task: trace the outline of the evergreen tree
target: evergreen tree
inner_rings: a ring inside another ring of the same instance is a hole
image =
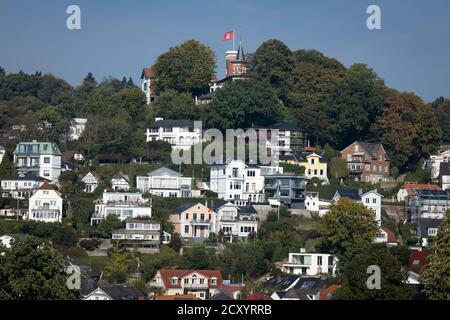
[[[11,161],[8,153],[6,152],[3,157],[2,161],[0,164],[0,178],[3,178],[8,177],[13,175],[14,170],[12,161]]]

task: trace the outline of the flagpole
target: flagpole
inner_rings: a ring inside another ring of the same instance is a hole
[[[235,29],[233,29],[233,51],[235,51]]]

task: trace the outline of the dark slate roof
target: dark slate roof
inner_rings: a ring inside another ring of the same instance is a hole
[[[197,203],[184,203],[174,210],[173,210],[172,214],[177,214],[182,213],[186,210],[190,208],[196,204]]]
[[[113,284],[111,285],[99,285],[99,288],[105,292],[109,296],[114,300],[138,300],[138,299],[143,297],[143,294],[135,288],[134,287],[127,284]]]
[[[194,127],[194,121],[190,120],[158,120],[160,121],[156,121],[149,125],[149,128],[171,127]]]
[[[257,214],[257,213],[256,209],[252,206],[238,206],[239,212],[241,214]]]
[[[83,296],[87,296],[88,295],[98,288],[98,283],[94,279],[87,277],[82,276],[80,282],[80,291]]]
[[[28,180],[37,181],[47,181],[46,179],[35,175],[31,173],[28,172],[24,174],[20,174],[16,176],[13,176],[0,179],[2,180],[21,181],[30,181]]]
[[[239,45],[238,51],[235,62],[245,62],[245,57],[243,47],[241,42]]]
[[[223,290],[219,289],[217,293],[208,299],[211,300],[235,300],[230,295]]]
[[[310,300],[307,295],[315,295],[328,286],[328,281],[323,279],[317,278],[300,278],[299,280],[293,288],[289,290],[285,293],[284,298],[296,299],[303,300]]]
[[[274,124],[267,126],[266,129],[270,129],[287,130],[302,130],[300,127],[296,126],[293,124],[286,121],[281,121]]]
[[[440,167],[440,176],[446,175],[450,175],[450,162],[441,162]]]
[[[418,228],[419,236],[423,237],[424,238],[428,238],[428,229],[431,228],[438,228],[442,222],[444,220],[440,219],[424,218],[420,218],[418,222]]]
[[[263,287],[268,287],[275,288],[283,290],[285,290],[294,284],[294,283],[301,277],[293,275],[289,275],[291,276],[285,276],[280,278],[274,277],[270,279],[263,283]]]
[[[382,144],[378,143],[360,142],[358,142],[367,152],[373,159],[377,159],[378,158],[376,153],[382,148]],[[388,161],[387,155],[385,155],[385,157]]]
[[[337,191],[341,197],[346,197],[355,200],[359,200],[360,198],[359,191],[354,189],[344,188],[338,190]]]

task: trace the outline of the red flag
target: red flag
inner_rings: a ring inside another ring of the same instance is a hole
[[[223,41],[233,40],[234,38],[234,30],[231,31],[227,32],[226,32],[223,37]]]

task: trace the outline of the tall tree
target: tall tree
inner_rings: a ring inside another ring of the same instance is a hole
[[[236,128],[247,128],[256,125],[268,125],[281,118],[283,106],[273,90],[266,84],[260,81],[255,81],[239,80],[232,83],[228,84],[214,94],[213,99],[207,106],[205,110],[205,119],[207,127],[220,129],[220,130]]]
[[[131,257],[130,253],[126,250],[119,249],[118,243],[115,243],[110,254],[111,258],[110,262],[105,266],[104,270],[104,274],[108,279],[114,283],[122,283],[126,281],[127,276],[129,268],[129,264]]]
[[[339,255],[342,264],[347,263],[355,253],[357,253],[363,248],[373,242],[375,238],[377,230],[377,224],[375,218],[375,213],[370,209],[366,208],[363,204],[356,202],[344,197],[335,204],[331,206],[330,210],[321,221],[320,230],[323,238],[324,246],[331,252]]]
[[[342,285],[336,292],[332,299],[341,300],[371,300],[375,299],[380,300],[408,300],[413,298],[414,294],[414,288],[404,283],[407,278],[407,274],[401,270],[401,265],[397,260],[395,256],[391,254],[384,244],[375,244],[367,247],[365,251],[358,254],[347,264],[341,275],[341,281]],[[380,288],[368,288],[367,282],[370,275],[367,270],[371,266],[375,266],[379,268],[380,283]]]
[[[332,120],[336,129],[336,133],[339,138],[338,143],[338,147],[345,147],[355,140],[355,138],[363,139],[367,138],[370,126],[377,116],[381,111],[383,106],[384,82],[374,71],[363,64],[353,64],[347,71],[344,77],[330,95],[324,105],[327,114]]]
[[[16,240],[12,242],[11,248],[6,248],[0,245],[0,295],[7,299],[18,300],[68,300],[77,299],[77,294],[74,290],[69,290],[66,284],[68,276],[65,271],[65,267],[62,259],[49,243],[31,236],[24,241]]]
[[[443,133],[443,143],[450,143],[450,99],[446,99],[442,97],[441,97],[437,99],[432,103],[432,106],[436,113],[439,123],[441,129]]]
[[[165,119],[180,119],[199,120],[201,116],[201,111],[200,107],[196,105],[193,97],[188,93],[178,93],[174,91],[167,91],[162,93],[154,103],[152,107],[151,119],[148,120],[153,121],[155,116],[162,117]]]
[[[7,154],[7,151],[4,155],[2,160],[0,164],[0,178],[3,178],[8,177],[13,175],[13,170],[14,172],[12,160],[11,162],[8,152]]]
[[[194,95],[198,95],[208,91],[208,84],[214,71],[216,65],[214,51],[209,47],[202,44],[196,40],[188,40],[180,45],[169,49],[170,50],[159,56],[155,64],[157,83],[157,91],[161,92],[168,90],[174,90],[180,92],[189,92]]]
[[[447,212],[442,223],[439,227],[435,240],[433,242],[428,259],[429,262],[421,274],[421,280],[425,285],[426,294],[429,299],[438,300],[450,300],[450,210],[447,210]]]

